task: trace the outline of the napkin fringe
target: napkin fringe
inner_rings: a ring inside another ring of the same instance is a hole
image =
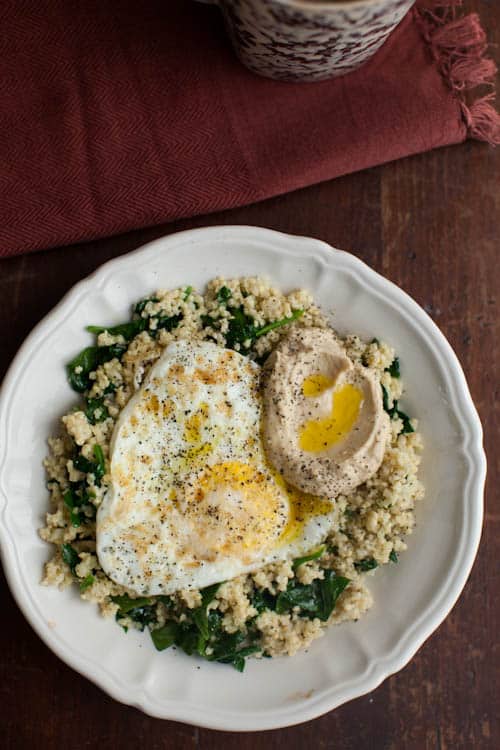
[[[457,97],[469,137],[495,145],[500,145],[500,115],[496,110],[493,103],[495,99],[495,79],[497,67],[494,61],[486,56],[488,48],[488,42],[477,12],[461,16],[459,10],[462,5],[462,0],[431,0],[416,9],[416,14],[422,33],[445,80]],[[469,93],[479,87],[493,89],[481,97],[477,92]]]

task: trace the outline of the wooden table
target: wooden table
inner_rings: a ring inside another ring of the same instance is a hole
[[[386,680],[376,691],[341,707],[318,720],[289,729],[259,734],[226,734],[148,718],[135,709],[118,704],[57,659],[34,634],[15,605],[2,578],[3,636],[0,652],[0,747],[11,750],[58,748],[141,748],[145,750],[201,748],[222,750],[263,748],[355,750],[372,749],[458,750],[500,747],[498,724],[498,633],[499,547],[498,526],[499,478],[499,322],[500,264],[497,251],[500,238],[500,152],[477,143],[467,143],[349,176],[249,207],[135,232],[106,240],[2,261],[0,267],[0,378],[27,333],[76,282],[104,262],[161,235],[196,226],[223,224],[252,224],[315,237],[352,252],[407,291],[427,310],[448,338],[460,358],[484,425],[489,464],[485,526],[479,555],[462,596],[449,617],[404,670]],[[500,7],[478,0],[486,26],[500,36]]]

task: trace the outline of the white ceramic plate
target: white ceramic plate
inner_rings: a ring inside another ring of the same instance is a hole
[[[10,587],[23,613],[44,642],[63,660],[121,702],[132,704],[151,715],[224,730],[261,730],[286,726],[309,720],[375,688],[384,678],[402,668],[450,611],[466,581],[475,556],[480,536],[485,465],[481,427],[462,370],[451,348],[434,323],[410,297],[354,257],[318,241],[250,227],[222,227],[190,231],[164,238],[128,255],[109,262],[80,284],[35,328],[18,353],[3,383],[0,402],[0,535],[4,565]],[[84,325],[121,322],[129,317],[131,303],[160,287],[169,288],[189,284],[200,287],[215,275],[236,276],[266,274],[284,289],[307,287],[340,331],[355,332],[367,338],[380,337],[392,344],[400,356],[408,395],[403,400],[405,410],[417,417],[426,443],[421,475],[428,493],[417,513],[418,525],[397,565],[384,566],[369,582],[376,601],[372,610],[358,622],[334,627],[305,653],[289,658],[249,661],[243,675],[225,666],[188,657],[178,651],[156,652],[147,633],[123,632],[112,622],[101,618],[93,606],[81,601],[73,588],[64,592],[38,585],[49,547],[37,537],[48,503],[42,466],[47,437],[57,429],[58,417],[76,402],[65,378],[64,364],[91,341]]]

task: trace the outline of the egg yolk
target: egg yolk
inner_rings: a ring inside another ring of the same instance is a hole
[[[187,504],[187,514],[196,531],[200,545],[205,549],[204,557],[209,560],[221,555],[253,556],[272,545],[279,536],[287,521],[288,511],[286,502],[270,477],[258,470],[255,466],[237,461],[228,461],[207,468],[200,478]]]
[[[327,450],[347,436],[352,429],[358,418],[363,398],[363,394],[360,389],[350,384],[346,384],[334,392],[332,396],[332,407],[330,415],[325,418],[307,421],[301,428],[299,432],[299,444],[302,451],[318,453]],[[312,376],[322,383],[327,379],[322,376]],[[317,395],[317,391],[310,395]],[[313,377],[306,380],[311,381]],[[304,384],[303,389],[305,395]]]
[[[288,544],[300,537],[303,531],[305,524],[313,518],[330,513],[332,510],[332,502],[327,499],[314,496],[303,492],[295,488],[290,487],[283,482],[283,486],[287,495],[289,502],[289,514],[287,523],[279,539],[280,545]]]

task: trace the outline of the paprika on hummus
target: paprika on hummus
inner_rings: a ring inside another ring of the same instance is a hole
[[[332,329],[314,328],[296,328],[279,343],[266,362],[264,370],[264,409],[263,432],[268,458],[288,482],[303,491],[318,496],[335,497],[340,494],[349,492],[375,474],[381,464],[390,435],[390,421],[383,407],[380,383],[369,368],[353,363]]]

